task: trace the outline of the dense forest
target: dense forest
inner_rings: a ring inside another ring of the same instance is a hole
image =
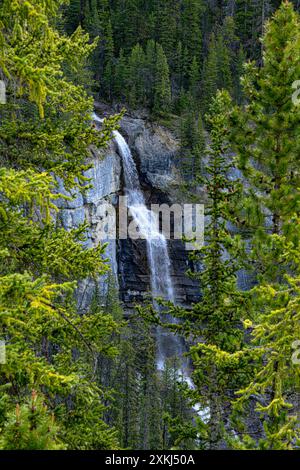
[[[0,450],[188,449],[279,450],[300,449],[300,181],[300,1],[267,0],[0,0],[0,427]],[[89,177],[91,148],[105,153],[124,114],[146,116],[146,120],[169,130],[179,142],[178,166],[182,197],[200,203],[205,191],[205,247],[191,251],[188,276],[198,282],[200,300],[187,306],[162,299],[138,304],[129,319],[125,314],[117,287],[109,271],[105,244],[87,244],[88,222],[67,231],[59,218],[63,201],[72,200],[60,188],[85,195],[90,187]],[[181,357],[170,357],[158,371],[156,330],[163,327],[184,342],[191,371],[190,382],[181,375]],[[96,285],[99,277],[105,278],[106,294],[96,291],[84,312],[78,304],[78,285],[87,279]],[[93,121],[94,103],[103,103],[112,111],[99,128]],[[251,278],[251,288],[241,290],[237,276],[242,270]]]

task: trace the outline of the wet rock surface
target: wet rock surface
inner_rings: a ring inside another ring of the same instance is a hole
[[[179,149],[179,143],[169,130],[140,118],[125,116],[120,123],[120,131],[129,145],[138,168],[141,185],[148,205],[155,204],[185,202],[180,200],[180,178],[176,165]],[[60,223],[68,230],[86,222],[88,226],[86,247],[91,247],[98,244],[104,229],[103,224],[107,204],[114,206],[118,218],[118,206],[119,196],[124,195],[123,174],[121,160],[113,140],[106,150],[100,152],[96,148],[91,149],[91,158],[92,168],[86,172],[92,186],[87,192],[82,194],[78,192],[67,193],[59,181],[59,191],[69,196],[73,196],[72,200],[59,200],[58,204],[62,209],[60,213]],[[150,296],[150,280],[145,240],[113,240],[108,237],[102,242],[107,242],[106,256],[109,262],[115,283],[119,289],[120,299],[124,303],[125,311],[130,313],[137,302],[141,302]],[[176,301],[181,304],[188,305],[199,299],[199,289],[198,282],[189,278],[186,274],[186,270],[191,266],[185,246],[180,240],[170,240],[168,244],[172,268],[171,275],[175,290]],[[95,283],[88,279],[81,283],[78,289],[78,303],[81,311],[86,310],[92,301],[95,292],[100,292],[104,296],[107,289],[107,276],[102,277]],[[102,115],[112,113],[105,109]]]

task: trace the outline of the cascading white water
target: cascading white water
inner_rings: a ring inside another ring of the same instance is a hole
[[[174,292],[171,280],[170,269],[171,265],[168,250],[167,242],[163,234],[159,233],[159,223],[157,215],[147,209],[144,198],[140,188],[138,173],[130,150],[123,136],[118,132],[114,130],[114,137],[123,161],[124,174],[126,193],[128,200],[128,207],[142,236],[146,240],[151,282],[152,298],[160,297],[174,302]]]
[[[174,303],[175,301],[174,291],[171,279],[171,265],[166,237],[159,232],[159,220],[157,215],[146,207],[144,196],[141,190],[137,168],[128,145],[123,136],[117,131],[112,132],[120,154],[122,158],[126,193],[128,200],[128,208],[133,218],[141,236],[146,240],[147,252],[150,273],[151,287],[151,292],[154,302],[159,297]],[[163,329],[159,327],[157,331],[158,345],[158,368],[163,369],[167,357],[175,355],[182,358],[183,350],[183,346],[181,340]],[[93,119],[97,122],[101,123],[104,121],[95,114],[93,114]]]
[[[128,207],[136,224],[139,228],[140,233],[146,241],[147,247],[147,254],[150,272],[152,297],[155,303],[155,298],[160,297],[175,303],[174,290],[172,284],[170,270],[171,266],[166,237],[159,232],[159,221],[157,215],[147,208],[145,202],[140,186],[137,169],[128,145],[122,135],[118,132],[114,130],[114,137],[123,161],[125,185],[126,192],[128,199]],[[167,357],[177,356],[182,360],[184,351],[183,344],[180,338],[161,327],[157,327],[157,341],[158,351],[157,366],[159,370],[163,370]]]
[[[112,132],[122,158],[125,184],[125,189],[128,200],[128,208],[141,234],[146,240],[151,282],[151,291],[153,299],[160,297],[175,303],[175,299],[170,270],[171,265],[166,238],[159,231],[159,223],[157,215],[147,208],[143,194],[141,190],[137,168],[129,147],[123,136],[117,131]],[[183,356],[185,350],[184,345],[180,338],[161,327],[157,327],[157,333],[158,351],[157,366],[158,370],[164,370],[167,357],[176,357],[182,362],[179,374],[192,390],[194,385],[190,377],[190,373],[188,365]],[[195,405],[194,409],[206,422],[209,418],[209,410],[201,408],[201,405]],[[94,112],[93,117],[95,122],[104,123]],[[173,317],[170,322],[176,322]]]

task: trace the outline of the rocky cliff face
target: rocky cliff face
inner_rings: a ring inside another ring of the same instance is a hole
[[[156,191],[163,192],[168,195],[173,202],[176,197],[176,191],[180,184],[180,176],[174,163],[177,154],[179,150],[179,146],[178,142],[174,137],[171,132],[155,124],[150,124],[145,120],[126,117],[121,121],[121,133],[125,136],[133,154],[136,158],[136,161],[139,171],[141,182],[145,189],[153,189]]]
[[[156,203],[166,203],[171,204],[180,202],[180,176],[175,164],[179,149],[177,140],[169,131],[159,126],[149,123],[143,119],[126,116],[122,119],[120,131],[128,142],[137,165],[139,172],[141,185],[145,194],[147,204]],[[91,149],[91,159],[92,167],[85,175],[91,179],[92,188],[83,195],[77,192],[73,196],[72,201],[60,201],[60,221],[66,229],[77,227],[85,221],[89,224],[87,246],[92,246],[99,243],[100,226],[103,230],[103,219],[106,209],[106,204],[110,203],[118,210],[118,200],[123,191],[122,164],[113,140],[108,149],[100,152],[96,149]],[[130,310],[136,302],[141,301],[150,294],[150,283],[145,241],[141,240],[113,240],[108,237],[104,240],[107,244],[106,255],[109,261],[112,277],[119,290],[120,298],[123,302],[126,310]],[[176,293],[177,301],[183,304],[189,304],[199,298],[199,288],[196,282],[191,280],[184,274],[189,267],[188,254],[182,241],[169,241],[170,256],[172,263],[172,278]],[[88,307],[95,293],[104,296],[108,287],[107,276],[99,279],[95,285],[91,280],[87,280],[80,285],[78,291],[79,308],[84,310]],[[60,192],[66,192],[60,183]]]
[[[118,200],[118,195],[121,194],[121,164],[119,156],[117,152],[113,141],[105,152],[96,149],[92,149],[90,162],[93,166],[84,175],[90,179],[91,188],[86,193],[82,194],[77,191],[72,193],[66,191],[60,181],[59,184],[59,191],[74,198],[70,201],[61,200],[58,204],[61,208],[59,215],[61,224],[67,229],[75,228],[84,223],[88,224],[86,247],[96,246],[101,241],[99,236],[101,229],[103,233],[103,221],[105,214],[107,203],[117,206]],[[107,243],[106,254],[110,267],[110,271],[108,275],[99,278],[96,285],[90,278],[81,283],[78,289],[78,295],[79,309],[84,311],[88,308],[95,293],[97,293],[101,296],[105,296],[108,285],[108,276],[113,279],[118,287],[117,241],[108,236],[105,238],[101,237],[103,243]]]
[[[165,203],[169,205],[186,202],[181,200],[181,181],[179,172],[176,166],[179,150],[179,143],[170,131],[155,124],[151,124],[146,120],[129,117],[125,117],[121,122],[121,132],[126,139],[130,147],[139,171],[140,180],[148,205]],[[122,299],[129,308],[135,301],[139,301],[149,294],[150,287],[146,253],[146,245],[144,241],[120,240],[119,247],[120,293]],[[185,245],[180,240],[170,240],[168,245],[172,267],[171,274],[177,302],[186,305],[199,300],[199,288],[198,283],[192,280],[185,274],[190,265],[188,258],[188,253],[185,249]]]

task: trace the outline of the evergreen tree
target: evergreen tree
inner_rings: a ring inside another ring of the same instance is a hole
[[[183,86],[183,76],[184,72],[183,57],[183,52],[182,43],[183,42],[179,41],[176,47],[176,49],[174,61],[174,67],[173,65],[175,76],[175,81],[177,84],[177,93],[178,95],[178,90],[181,90]]]
[[[117,97],[124,101],[126,99],[127,93],[127,88],[129,80],[128,75],[128,69],[127,60],[124,54],[123,48],[122,50],[121,48],[119,57],[116,62],[115,71],[114,89]]]
[[[195,157],[194,166],[194,171],[197,179],[197,176],[202,174],[203,166],[203,157],[205,153],[206,142],[205,133],[203,122],[201,115],[198,115],[197,124],[197,141],[195,146],[194,147],[193,152]]]
[[[217,82],[218,89],[225,89],[231,92],[232,90],[232,85],[231,64],[229,51],[225,42],[224,36],[221,31],[217,36],[216,44],[217,50],[218,73],[218,77]]]
[[[128,93],[128,101],[131,106],[135,107],[141,105],[145,104],[145,95],[144,91],[145,83],[145,54],[142,47],[138,43],[132,50],[131,54],[129,58],[128,67],[128,83],[127,87]]]
[[[233,141],[238,154],[240,165],[246,177],[251,182],[251,189],[244,202],[245,209],[244,214],[250,224],[257,234],[257,246],[259,246],[259,237],[265,237],[265,229],[269,228],[272,235],[280,235],[284,229],[288,231],[290,211],[290,201],[296,196],[298,183],[297,156],[299,145],[299,108],[294,106],[291,96],[292,86],[300,72],[297,59],[299,44],[299,33],[298,16],[293,10],[290,3],[283,5],[272,21],[268,23],[263,41],[264,51],[264,62],[262,67],[258,70],[253,63],[247,65],[245,74],[243,78],[243,85],[245,96],[249,101],[248,106],[236,109],[233,119]],[[277,279],[278,272],[273,265],[270,272],[270,279]],[[255,267],[266,274],[268,269],[266,263],[262,263],[262,269]],[[271,248],[271,244],[264,257],[266,261]]]
[[[202,109],[207,110],[212,99],[215,95],[217,91],[218,83],[218,66],[217,47],[215,35],[213,32],[210,39],[208,55],[204,63],[203,76],[203,84],[202,91],[203,89],[202,100]]]
[[[173,64],[174,60],[174,50],[176,41],[177,29],[177,24],[179,20],[179,16],[180,2],[177,0],[158,0],[154,6],[155,19],[156,27],[155,39],[162,47],[168,60],[168,64]]]
[[[188,400],[185,396],[188,386],[182,374],[180,360],[175,357],[171,357],[166,360],[160,379],[161,385],[161,396],[163,416],[163,449],[167,449],[175,447],[182,449],[189,449],[193,448],[194,444],[187,431],[191,429],[194,416],[193,410],[191,408]]]
[[[0,448],[6,450],[57,450],[65,448],[58,438],[59,429],[55,423],[54,416],[48,411],[41,397],[33,390],[30,402],[22,405],[17,404],[14,412],[7,417],[8,422],[4,433],[0,439]]]
[[[187,47],[184,47],[183,49],[182,60],[182,87],[186,90],[188,87],[188,83],[190,72],[191,64],[191,60],[189,55],[189,51]]]
[[[115,388],[119,393],[117,398],[118,402],[116,410],[116,418],[119,424],[121,442],[124,447],[129,447],[133,449],[158,449],[162,448],[162,419],[161,406],[159,394],[159,381],[156,369],[156,358],[155,343],[152,328],[141,319],[137,318],[133,318],[125,336],[122,340],[120,347],[122,355],[117,363],[117,367],[114,368],[115,374]]]
[[[243,68],[246,61],[245,59],[245,55],[244,51],[242,47],[241,46],[238,50],[237,55],[235,58],[234,62],[233,73],[233,96],[235,100],[240,105],[243,99],[243,92],[242,87],[241,80],[243,73]]]
[[[253,29],[254,5],[252,0],[236,0],[235,13],[234,17],[237,29],[237,33],[248,54],[253,57],[252,55],[254,46]]]
[[[212,102],[207,120],[211,130],[210,135],[211,139],[208,149],[208,163],[202,179],[205,184],[209,199],[205,209],[208,220],[206,228],[206,243],[203,249],[193,254],[192,259],[202,266],[199,273],[189,273],[200,281],[202,296],[201,301],[193,306],[189,312],[177,306],[170,311],[181,320],[179,332],[184,333],[188,339],[193,338],[197,343],[200,336],[204,341],[191,347],[190,352],[194,368],[193,378],[196,388],[192,395],[195,403],[201,404],[204,409],[209,409],[209,421],[205,431],[207,446],[212,449],[220,448],[225,435],[225,426],[231,411],[230,404],[247,370],[241,363],[238,355],[243,345],[243,335],[241,320],[243,316],[244,300],[236,285],[236,272],[238,268],[237,254],[242,252],[242,244],[239,237],[232,239],[227,228],[227,221],[231,219],[229,207],[235,204],[240,195],[240,183],[229,178],[228,173],[234,163],[228,157],[229,119],[231,102],[227,92],[219,92]],[[206,423],[200,423],[199,432],[203,431],[202,427]]]
[[[82,25],[83,13],[83,7],[82,9],[83,4],[82,0],[70,0],[70,4],[67,8],[66,17],[66,28],[68,33],[71,34],[76,30],[79,25]]]
[[[184,178],[191,183],[192,181],[197,184],[197,178],[202,174],[202,163],[205,152],[205,136],[202,119],[200,115],[197,116],[195,112],[189,111],[183,114],[181,121],[180,135],[181,145],[181,165]]]
[[[155,92],[156,74],[157,47],[157,45],[154,40],[148,40],[146,48],[146,65],[145,88],[145,93],[147,97],[147,102],[148,106],[152,109],[154,105]]]
[[[299,215],[299,175],[296,162],[299,149],[299,132],[300,120],[299,107],[295,107],[291,98],[291,87],[299,73],[299,16],[287,1],[280,8],[271,21],[267,23],[262,43],[264,48],[263,65],[259,70],[252,64],[248,64],[243,81],[245,95],[249,101],[247,107],[238,110],[233,122],[237,126],[233,136],[244,175],[251,183],[251,190],[246,192],[241,212],[253,233],[251,259],[260,285],[253,291],[251,306],[252,317],[248,319],[254,323],[254,346],[253,355],[257,361],[257,372],[249,386],[242,391],[240,402],[248,401],[251,393],[257,403],[257,408],[265,422],[263,439],[258,443],[261,448],[282,449],[290,449],[295,443],[299,433],[288,409],[293,409],[293,404],[289,398],[298,386],[299,375],[291,363],[292,345],[299,331],[295,321],[298,316],[298,297],[297,282],[299,267],[297,254],[299,250],[299,230],[297,222]]]
[[[0,191],[1,195],[0,220],[1,267],[0,284],[0,323],[1,338],[7,342],[7,360],[0,369],[0,382],[6,393],[6,413],[2,413],[1,432],[1,446],[5,448],[89,448],[118,446],[114,433],[102,420],[106,406],[103,401],[103,391],[96,380],[97,356],[101,353],[113,357],[117,351],[111,337],[120,328],[112,317],[98,310],[95,315],[78,315],[74,294],[78,282],[88,277],[95,278],[105,273],[106,269],[103,259],[104,247],[84,249],[86,226],[66,231],[54,222],[58,200],[67,198],[57,191],[57,176],[61,176],[67,188],[87,184],[83,172],[91,143],[102,147],[109,140],[112,125],[98,133],[91,127],[92,100],[88,98],[82,87],[76,86],[65,73],[65,67],[71,66],[75,72],[95,45],[88,45],[88,37],[78,28],[71,37],[62,36],[54,27],[61,2],[50,0],[46,2],[2,2],[0,7],[1,65],[8,84],[8,105],[1,107],[0,133],[2,162],[5,166],[0,169]],[[72,414],[81,417],[82,428],[72,420]],[[35,391],[28,406],[28,392]],[[47,409],[52,411],[56,419],[56,425]],[[97,423],[97,432],[88,432]],[[87,413],[88,403],[93,412]]]
[[[253,438],[245,425],[240,428],[243,433],[243,439],[232,441],[233,447],[240,449],[291,450],[298,447],[300,441],[299,424],[299,393],[300,377],[298,360],[293,361],[295,345],[298,345],[300,330],[299,326],[300,310],[299,269],[293,275],[287,274],[280,284],[273,284],[263,281],[252,291],[251,301],[247,326],[252,328],[252,336],[251,349],[247,356],[256,364],[256,372],[246,386],[239,391],[240,398],[236,400],[235,409],[240,421],[244,421],[250,405],[255,399],[256,410],[263,425],[263,429],[258,440]],[[295,250],[293,245],[285,237],[281,237],[280,245],[281,255],[277,258],[276,262],[296,264],[299,268],[299,249]],[[299,220],[295,216],[291,223],[299,227]]]
[[[260,57],[261,53],[261,48],[259,43],[259,39],[264,31],[264,25],[271,13],[273,9],[269,0],[236,0],[235,15],[235,20],[237,28],[237,32],[245,49],[249,58],[256,59]]]
[[[201,23],[202,15],[204,10],[202,1],[198,0],[182,0],[181,27],[181,35],[183,47],[187,48],[190,61],[189,65],[191,65],[194,56],[200,60],[202,56],[202,42]]]
[[[144,24],[144,10],[145,4],[139,8],[139,0],[115,0],[113,14],[111,18],[112,22],[115,42],[117,45],[117,53],[119,48],[123,48],[126,54],[130,52],[141,39],[141,34],[144,34],[143,28]]]
[[[104,70],[103,81],[106,94],[110,101],[112,99],[114,88],[114,48],[113,35],[111,22],[109,19],[105,29],[105,34],[104,57]]]
[[[160,114],[164,114],[170,110],[171,100],[171,90],[169,74],[169,68],[166,56],[161,45],[157,44],[156,51],[156,73],[155,77],[154,98],[154,112],[159,115]]]
[[[195,105],[199,96],[200,80],[200,74],[199,65],[196,57],[194,57],[193,60],[190,73],[189,84],[189,90],[191,95],[195,101]]]

